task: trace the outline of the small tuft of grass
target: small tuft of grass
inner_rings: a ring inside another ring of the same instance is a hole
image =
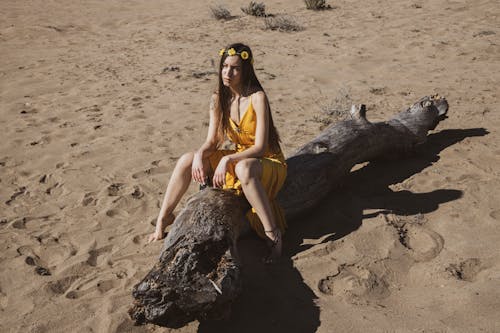
[[[245,14],[258,17],[265,17],[267,16],[265,12],[265,4],[263,3],[259,3],[252,1],[251,1],[247,7],[241,7],[241,9]]]
[[[265,17],[265,30],[276,30],[282,32],[288,32],[301,31],[305,29],[301,26],[293,16],[285,15],[281,15],[279,16]]]
[[[307,9],[314,10],[323,10],[332,9],[332,7],[331,6],[326,4],[326,0],[304,0]]]
[[[375,95],[382,95],[386,94],[387,90],[386,87],[381,87],[377,88],[371,87],[369,91],[371,93]]]
[[[210,8],[212,15],[212,16],[218,20],[227,20],[231,18],[232,17],[230,12],[224,5],[220,4],[214,4],[216,5],[211,5]]]

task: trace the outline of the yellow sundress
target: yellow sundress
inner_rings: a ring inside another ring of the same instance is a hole
[[[263,186],[269,198],[277,226],[284,232],[286,226],[286,222],[283,211],[276,200],[276,196],[283,185],[287,174],[287,168],[284,156],[282,152],[272,153],[268,147],[263,157],[258,159],[262,164],[263,170],[261,180]],[[236,124],[230,117],[231,130],[228,131],[227,136],[236,146],[236,150],[218,150],[212,154],[209,158],[211,169],[215,170],[220,160],[223,156],[243,151],[255,144],[255,136],[257,117],[253,108],[252,102],[250,97],[249,105],[240,121],[240,124]],[[241,184],[235,173],[235,164],[230,162],[226,176],[226,182],[223,188],[236,190],[237,195],[242,195]],[[262,224],[253,207],[246,215],[252,227],[260,237],[266,238]]]

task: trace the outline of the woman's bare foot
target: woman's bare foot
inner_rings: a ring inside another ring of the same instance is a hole
[[[156,225],[155,232],[149,235],[148,239],[148,243],[150,243],[154,241],[162,240],[165,236],[165,231],[164,233],[165,228],[173,223],[175,219],[175,215],[171,213],[171,214],[168,215],[160,219],[160,217],[157,221]]]
[[[281,230],[277,227],[273,228],[275,229],[269,230],[265,230],[265,233],[268,239],[267,238],[266,242],[269,248],[269,254],[262,260],[266,264],[272,264],[278,261],[281,256],[282,250],[282,235]]]

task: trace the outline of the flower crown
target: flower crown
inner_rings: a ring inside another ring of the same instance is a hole
[[[233,48],[231,48],[227,50],[225,48],[221,48],[218,55],[223,56],[225,52],[228,56],[230,56],[239,55],[243,61],[249,59],[250,56],[248,52],[244,50],[240,52],[235,52],[237,51]],[[253,66],[253,57],[250,61]]]

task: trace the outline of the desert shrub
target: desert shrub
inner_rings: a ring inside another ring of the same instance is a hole
[[[294,17],[286,15],[279,15],[281,16],[265,17],[265,30],[276,30],[285,32],[298,31],[305,30],[297,21]]]
[[[252,1],[251,1],[247,7],[242,7],[241,9],[245,14],[258,17],[266,17],[265,8],[265,4],[263,3],[259,3]]]
[[[341,88],[335,98],[329,102],[325,104],[320,105],[320,113],[313,116],[312,121],[320,123],[320,128],[321,130],[330,125],[337,122],[348,119],[350,116],[350,109],[353,103],[352,99],[350,95],[349,89],[345,88]]]
[[[350,109],[353,103],[350,93],[348,88],[341,88],[338,93],[336,97],[329,103],[322,105],[321,108],[322,113],[330,116],[338,118],[343,119],[347,118],[350,114]]]
[[[326,5],[326,0],[304,0],[307,9],[316,10],[322,10],[329,9],[333,8],[329,5]]]
[[[221,4],[218,4],[210,6],[210,9],[212,13],[213,17],[214,17],[218,20],[225,19],[230,19],[231,17],[230,11],[223,5]]]

